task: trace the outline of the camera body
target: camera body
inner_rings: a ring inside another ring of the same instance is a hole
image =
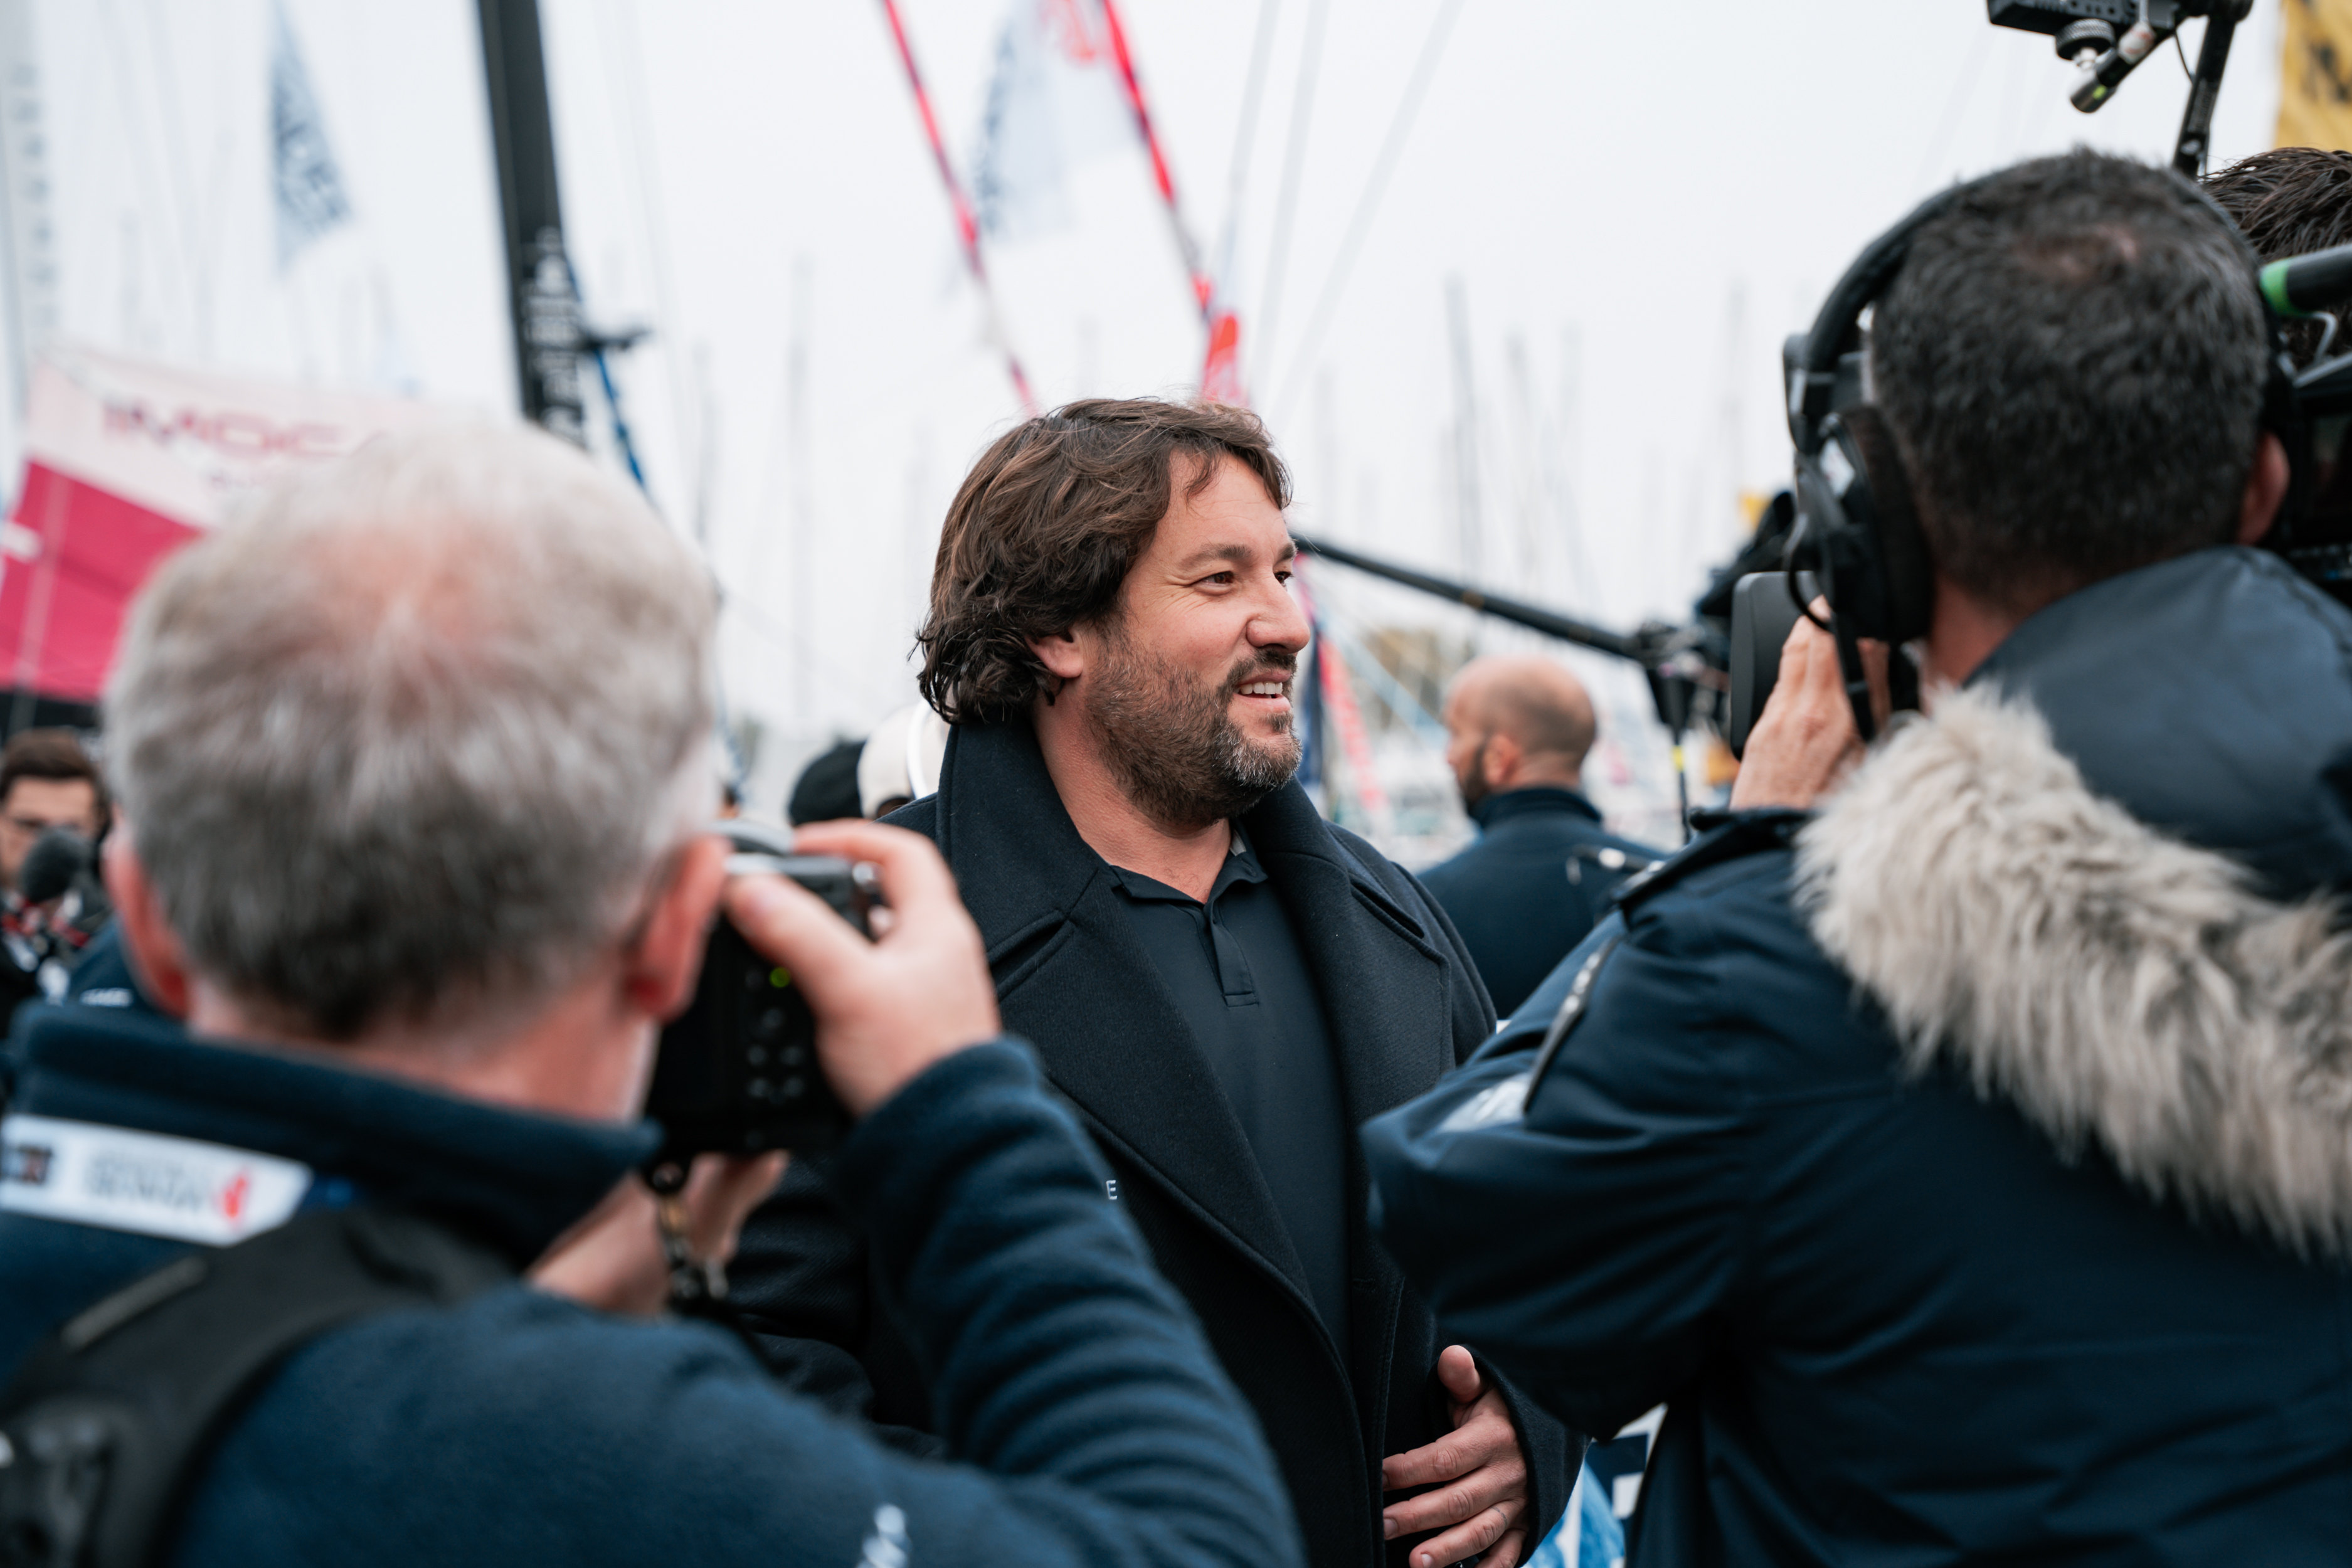
[[[791,971],[762,955],[723,916],[711,932],[693,1001],[663,1032],[644,1112],[662,1124],[666,1138],[656,1163],[683,1163],[700,1152],[750,1155],[781,1148],[809,1154],[831,1148],[852,1122],[821,1070],[815,1048],[815,1019]],[[870,934],[867,916],[878,900],[874,868],[835,858],[795,856],[788,835],[755,824],[733,821],[715,825],[736,850],[728,864],[730,874],[772,873],[788,877],[822,899],[861,933]]]

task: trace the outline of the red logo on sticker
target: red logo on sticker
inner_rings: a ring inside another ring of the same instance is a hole
[[[249,1173],[241,1168],[220,1193],[219,1205],[226,1218],[233,1223],[238,1220],[250,1185]]]

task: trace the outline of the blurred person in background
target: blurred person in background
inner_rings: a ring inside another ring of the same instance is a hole
[[[910,803],[937,791],[950,731],[948,726],[928,704],[919,701],[887,716],[862,747],[856,770],[861,811],[869,818],[886,818]]]
[[[132,960],[172,1028],[132,1008],[42,1008],[11,1045],[22,1066],[0,1132],[1,1556],[95,1505],[102,1521],[155,1496],[130,1484],[190,1386],[151,1360],[125,1436],[96,1450],[79,1360],[146,1335],[150,1356],[205,1352],[187,1380],[247,1364],[257,1378],[207,1439],[152,1558],[181,1564],[792,1564],[902,1563],[1239,1568],[1298,1562],[1297,1530],[1252,1417],[1131,1229],[1102,1201],[1100,1166],[1020,1045],[1003,1037],[979,939],[934,848],[918,835],[857,823],[803,833],[800,848],[875,863],[894,920],[872,942],[790,881],[727,876],[728,844],[713,834],[713,602],[707,572],[629,488],[545,434],[478,427],[390,437],[290,480],[163,565],[135,602],[106,703],[124,819],[105,860]],[[638,1173],[662,1136],[639,1116],[660,1026],[688,1001],[721,900],[750,942],[795,973],[815,1013],[820,1064],[856,1124],[831,1157],[832,1190],[869,1236],[877,1303],[919,1348],[948,1464],[914,1462],[784,1391],[726,1333],[663,1316],[678,1268],[717,1264],[782,1160],[705,1157],[663,1216]],[[236,1331],[362,1275],[398,1304],[321,1314],[282,1360],[253,1353]]]
[[[19,1005],[44,994],[43,968],[56,969],[53,984],[62,987],[66,973],[101,921],[56,921],[48,909],[27,901],[19,888],[20,874],[36,844],[52,830],[64,829],[94,846],[109,825],[110,809],[101,773],[74,731],[60,727],[23,731],[0,750],[0,1033],[4,1033]]]
[[[72,730],[41,729],[18,732],[0,752],[0,884],[13,892],[26,854],[46,831],[62,826],[95,841],[109,822],[110,805],[100,770]]]
[[[793,784],[786,804],[786,820],[795,827],[823,822],[860,817],[857,777],[859,760],[865,742],[843,739],[817,754],[804,767]]]
[[[1542,657],[1496,655],[1471,660],[1450,682],[1442,716],[1450,738],[1446,756],[1479,837],[1454,858],[1421,874],[1423,883],[1450,916],[1475,963],[1498,1014],[1507,1017],[1608,910],[1611,896],[1624,878],[1658,859],[1658,852],[1606,832],[1600,813],[1581,791],[1581,767],[1598,735],[1592,702],[1576,676]]]
[[[894,818],[939,842],[979,923],[1009,1025],[1034,1042],[1050,1081],[1080,1112],[1109,1167],[1100,1201],[1133,1222],[1189,1304],[1266,1433],[1318,1568],[1516,1563],[1559,1515],[1573,1469],[1570,1436],[1510,1394],[1465,1347],[1440,1342],[1427,1311],[1370,1235],[1353,1127],[1435,1082],[1492,1031],[1486,994],[1444,911],[1370,844],[1322,820],[1296,780],[1291,686],[1309,630],[1289,591],[1288,479],[1261,424],[1239,408],[1097,399],[1025,422],[992,444],[964,480],[945,522],[921,643],[925,696],[952,726],[937,788]],[[805,1162],[749,1229],[732,1278],[762,1331],[833,1351],[842,1407],[886,1425],[917,1448],[934,1422],[919,1359],[870,1290],[870,1240],[836,1213],[820,1162]]]

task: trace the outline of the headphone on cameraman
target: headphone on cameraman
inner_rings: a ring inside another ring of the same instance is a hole
[[[1842,677],[1862,738],[1869,742],[1876,731],[1859,643],[1867,637],[1894,650],[1927,632],[1932,606],[1932,563],[1908,479],[1885,416],[1861,395],[1864,353],[1861,318],[1885,294],[1902,269],[1916,232],[1966,200],[1997,174],[1957,185],[1930,198],[1865,247],[1832,289],[1809,332],[1789,340],[1784,351],[1797,515],[1784,551],[1790,592],[1803,617],[1821,626],[1798,586],[1798,573],[1811,573],[1830,606]],[[2288,455],[2290,480],[2272,539],[2287,541],[2306,490],[2312,443],[2294,393],[2294,370],[2276,314],[2264,305],[2267,371],[2260,427],[2279,437]],[[2247,259],[2249,279],[2259,294],[2260,258],[2223,209],[2202,188],[2182,180],[2178,193],[2185,205],[2221,219]],[[1907,658],[1892,657],[1888,671],[1896,710],[1916,707],[1916,673]]]

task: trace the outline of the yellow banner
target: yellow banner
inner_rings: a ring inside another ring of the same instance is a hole
[[[2331,150],[2352,149],[2352,0],[2284,0],[2284,35],[2282,89],[2275,142],[2280,146],[2312,146]]]

